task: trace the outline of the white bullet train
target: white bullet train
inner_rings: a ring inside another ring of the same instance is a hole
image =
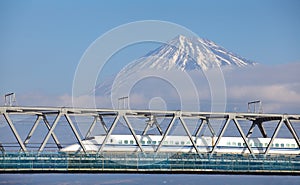
[[[111,135],[107,140],[105,145],[102,149],[102,151],[117,152],[131,152],[140,150],[133,136],[131,135]],[[166,136],[166,137],[161,146],[159,151],[162,152],[196,152],[196,151],[188,136]],[[236,153],[241,154],[250,153],[241,137],[222,137],[219,142],[215,151],[217,153]],[[295,140],[294,139],[280,138],[275,138],[271,147],[268,154],[293,154],[300,155],[300,150]],[[142,146],[144,152],[153,152],[156,150],[162,139],[162,135],[149,135],[145,136],[137,135],[137,138]],[[217,140],[217,137],[209,137],[203,136],[201,137],[192,137],[199,151],[202,153],[211,151],[213,146]],[[82,145],[83,144],[87,152],[93,153],[98,151],[102,144],[105,138],[105,135],[101,135],[88,138],[82,141]],[[247,141],[255,154],[263,154],[265,151],[271,138],[248,138]],[[81,152],[84,150],[80,147],[79,143],[76,143],[61,149],[61,152],[66,152],[70,153],[75,152]]]

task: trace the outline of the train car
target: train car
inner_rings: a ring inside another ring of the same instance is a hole
[[[106,152],[131,152],[140,150],[137,143],[132,135],[111,135],[107,140],[102,150]],[[196,152],[196,151],[189,137],[187,136],[166,136],[166,137],[161,145],[160,152]],[[217,153],[234,153],[241,154],[250,153],[246,146],[245,141],[240,137],[222,137],[219,142],[215,151]],[[295,140],[294,139],[280,138],[275,138],[271,147],[268,154],[300,154],[300,150]],[[137,139],[138,139],[142,147],[145,152],[154,152],[157,148],[161,141],[163,136],[159,135],[148,135],[144,136],[140,135],[137,135]],[[211,137],[203,136],[201,137],[192,137],[198,149],[201,153],[210,152],[215,144],[218,138],[216,137]],[[265,151],[271,139],[269,138],[247,138],[247,141],[255,154],[263,154]],[[104,135],[87,138],[81,142],[83,144],[87,152],[98,152],[106,136]],[[79,143],[76,143],[61,149],[61,152],[81,152],[84,150],[80,147]]]

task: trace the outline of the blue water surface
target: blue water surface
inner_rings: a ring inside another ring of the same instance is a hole
[[[182,185],[300,185],[300,176],[287,176],[243,175],[202,175],[194,174],[190,175],[186,174],[0,174],[0,185],[42,185],[78,185],[82,184],[87,185],[117,185],[121,184],[124,185],[152,185],[157,184]]]

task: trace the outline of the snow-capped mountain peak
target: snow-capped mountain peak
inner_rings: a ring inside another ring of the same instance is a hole
[[[235,67],[242,67],[256,64],[227,50],[213,42],[209,40],[196,37],[187,37],[182,35],[178,35],[178,36],[164,44],[140,58],[127,65],[119,72],[115,81],[115,87],[120,87],[127,82],[134,80],[135,75],[138,73],[141,75],[146,75],[161,73],[172,72],[170,71],[177,72],[180,70],[185,72],[192,71],[205,71],[213,68],[230,66]]]
[[[220,66],[236,66],[240,67],[244,66],[253,65],[254,63],[231,52],[211,41],[206,39],[202,39],[197,37],[187,37],[180,35],[158,48],[150,52],[136,61],[134,65],[138,65],[140,67],[144,69],[151,68],[169,70],[175,68],[182,70],[182,71],[187,70],[208,70],[208,69]]]

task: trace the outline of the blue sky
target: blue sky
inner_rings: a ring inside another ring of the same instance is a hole
[[[72,90],[72,84],[75,71],[82,55],[89,45],[100,36],[111,29],[120,25],[134,21],[147,20],[158,20],[169,21],[186,27],[200,36],[214,41],[220,45],[246,58],[268,65],[275,65],[300,61],[300,10],[300,1],[295,0],[279,1],[275,0],[263,1],[241,1],[235,0],[221,1],[123,1],[10,1],[1,0],[0,5],[0,65],[1,83],[0,94],[4,94],[12,91],[18,94],[27,93],[42,93],[53,95],[70,94]],[[128,56],[130,61],[133,57],[145,54],[149,48],[145,47],[145,52],[142,48],[132,56]],[[107,73],[114,72],[113,69],[107,68]],[[119,67],[125,64],[117,63]],[[122,57],[127,55],[123,53]]]

